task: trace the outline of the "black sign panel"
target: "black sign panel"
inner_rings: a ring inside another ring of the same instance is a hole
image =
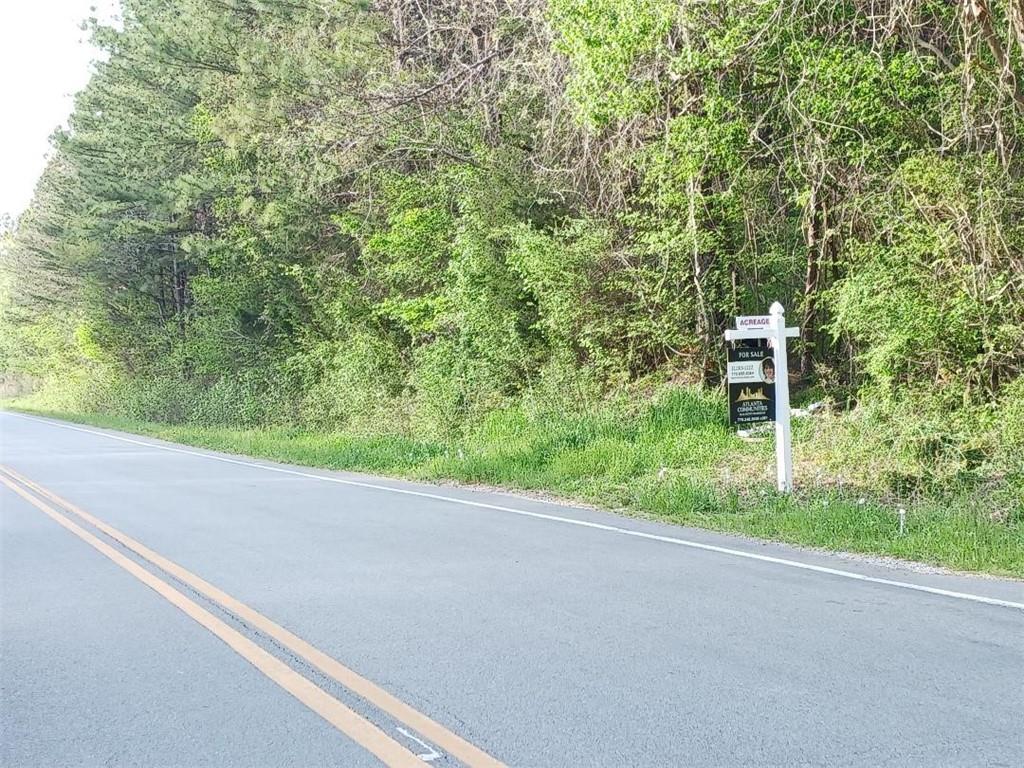
[[[729,344],[728,357],[728,378],[730,423],[734,425],[746,425],[775,420],[775,363],[771,349],[764,347],[734,346]]]

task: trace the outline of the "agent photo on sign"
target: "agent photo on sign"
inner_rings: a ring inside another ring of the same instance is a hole
[[[767,357],[762,360],[761,365],[761,377],[764,382],[770,384],[775,384],[776,372],[774,359],[771,357]]]

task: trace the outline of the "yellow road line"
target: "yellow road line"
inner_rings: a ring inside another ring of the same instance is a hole
[[[1,474],[0,481],[20,496],[138,579],[213,634],[274,682],[336,728],[373,754],[388,766],[396,768],[422,768],[422,763],[417,756],[365,719],[187,597],[75,523]]]
[[[333,679],[456,758],[470,768],[507,768],[503,763],[420,712],[273,621],[182,567],[155,552],[144,545],[4,465],[0,465],[0,471],[4,472],[64,509],[78,516],[137,554],[241,618],[249,625],[264,633]]]

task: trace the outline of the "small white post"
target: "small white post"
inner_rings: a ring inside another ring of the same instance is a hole
[[[790,410],[788,379],[787,338],[784,309],[778,301],[770,307],[771,330],[776,368],[775,394],[776,398],[775,430],[776,436],[777,490],[782,493],[791,493],[793,486]]]

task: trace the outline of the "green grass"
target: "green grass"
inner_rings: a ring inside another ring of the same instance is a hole
[[[444,442],[391,434],[367,436],[293,428],[248,429],[155,423],[95,413],[54,412],[15,401],[15,409],[222,451],[309,466],[368,472],[428,481],[447,480],[537,491],[671,522],[814,547],[903,558],[969,571],[1024,577],[1024,532],[1019,511],[993,517],[986,496],[975,487],[946,486],[941,496],[919,493],[903,498],[881,485],[838,481],[833,462],[842,448],[842,436],[852,434],[832,416],[814,426],[798,425],[795,447],[800,490],[792,496],[781,496],[772,489],[773,462],[771,440],[749,443],[740,440],[724,425],[720,397],[692,389],[672,389],[645,403],[601,407],[587,414],[539,413],[515,407],[492,414],[457,441]],[[899,533],[897,508],[906,508],[906,532]],[[860,476],[878,477],[878,468],[859,466]],[[891,466],[898,461],[890,454],[882,458]],[[858,467],[851,467],[848,475],[856,479]]]

